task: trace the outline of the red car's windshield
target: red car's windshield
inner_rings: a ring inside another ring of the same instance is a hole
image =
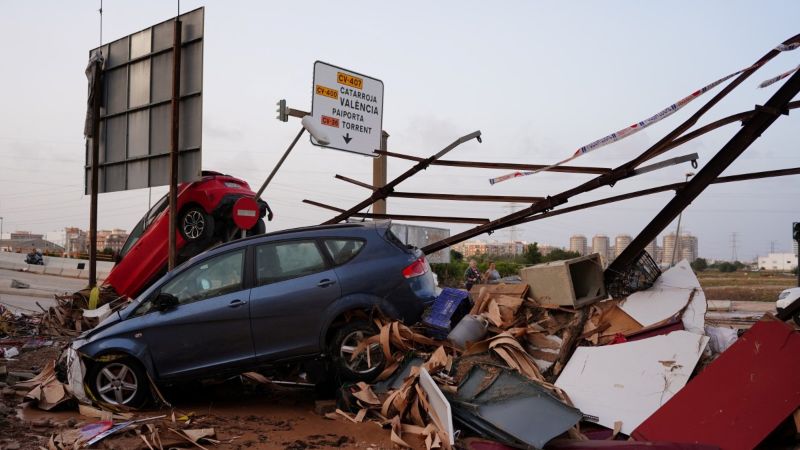
[[[159,214],[164,211],[168,203],[168,195],[165,195],[152,207],[136,225],[130,234],[119,254],[120,260],[122,259],[139,239],[143,233],[152,223]]]

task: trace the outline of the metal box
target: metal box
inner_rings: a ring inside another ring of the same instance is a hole
[[[601,259],[599,254],[595,253],[587,256],[541,264],[520,269],[520,276],[523,282],[529,286],[529,294],[541,303],[563,305],[579,308],[607,297],[605,286]]]

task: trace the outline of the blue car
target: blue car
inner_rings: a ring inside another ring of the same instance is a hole
[[[392,232],[390,222],[368,222],[301,228],[252,237],[223,244],[191,259],[160,279],[127,306],[75,340],[71,346],[83,359],[87,367],[85,382],[97,399],[112,404],[139,406],[149,394],[147,374],[157,383],[166,384],[186,378],[206,378],[294,361],[323,361],[340,379],[369,381],[379,374],[384,364],[383,354],[378,343],[352,357],[360,342],[379,332],[371,318],[376,311],[389,318],[413,324],[435,297],[435,281],[427,260],[420,250],[403,244]]]

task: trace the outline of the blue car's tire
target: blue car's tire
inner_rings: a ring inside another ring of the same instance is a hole
[[[349,381],[372,381],[380,374],[384,367],[385,363],[383,352],[379,343],[371,344],[368,349],[359,352],[355,357],[353,356],[360,342],[379,333],[374,324],[364,321],[355,320],[345,324],[336,331],[329,348],[331,359],[340,378]]]
[[[149,380],[144,369],[134,358],[125,357],[108,361],[97,362],[90,367],[86,380],[95,398],[99,401],[113,405],[119,405],[136,408],[142,406],[149,395]]]

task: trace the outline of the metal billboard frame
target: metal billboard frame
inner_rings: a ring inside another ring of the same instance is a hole
[[[169,185],[173,50],[174,26],[176,19],[182,23],[181,30],[180,68],[179,179],[182,183],[200,178],[202,163],[202,100],[204,29],[204,8],[201,7],[90,50],[90,58],[100,51],[105,59],[102,70],[103,88],[99,130],[98,193],[114,192],[165,185]],[[86,140],[85,181],[85,194],[90,194],[92,138]]]

